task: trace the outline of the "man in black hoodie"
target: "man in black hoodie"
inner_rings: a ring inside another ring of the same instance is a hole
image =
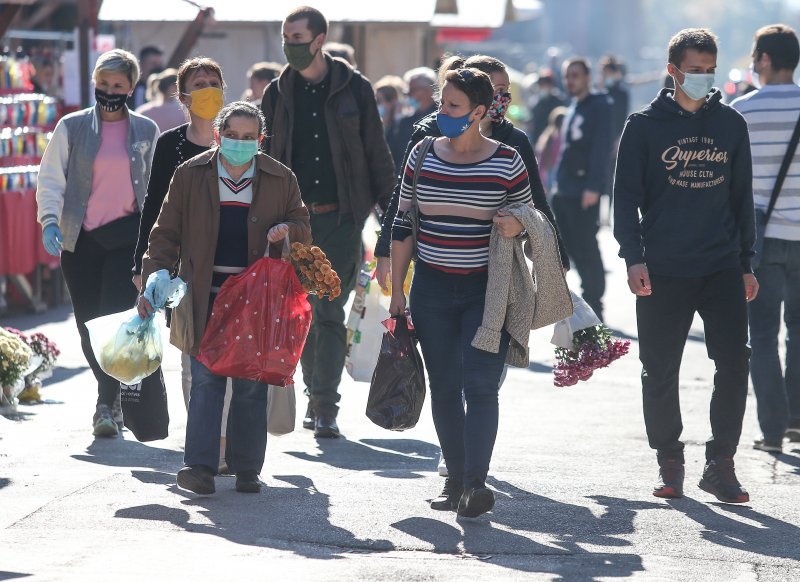
[[[736,478],[733,459],[740,437],[748,387],[749,356],[746,303],[756,297],[759,288],[750,264],[755,233],[750,146],[746,123],[739,113],[721,102],[721,92],[713,87],[717,50],[716,37],[706,29],[685,29],[670,39],[668,71],[678,89],[663,89],[651,105],[629,117],[622,135],[615,177],[615,235],[628,268],[628,285],[636,296],[645,423],[650,447],[657,450],[660,476],[653,495],[672,499],[683,495],[684,468],[681,416],[679,402],[679,370],[683,351],[695,312],[703,318],[708,356],[714,360],[716,370],[710,410],[712,436],[706,443],[706,464],[699,487],[727,503],[748,502],[749,495]]]

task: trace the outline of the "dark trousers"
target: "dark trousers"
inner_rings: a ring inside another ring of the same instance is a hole
[[[354,286],[362,260],[362,235],[363,223],[355,221],[351,215],[340,216],[337,212],[322,214],[312,214],[310,218],[313,242],[324,251],[341,280],[341,295],[332,301],[314,296],[309,296],[312,312],[312,323],[301,358],[301,365],[306,391],[315,413],[336,416],[340,397],[338,390],[345,361],[346,343],[345,312],[344,307]]]
[[[136,241],[132,241],[130,245],[118,250],[107,251],[92,238],[91,234],[81,230],[74,252],[64,251],[61,256],[61,268],[70,294],[83,352],[98,383],[98,404],[105,404],[111,406],[119,395],[119,382],[102,371],[92,352],[88,331],[84,323],[95,318],[127,310],[134,306],[137,295],[137,291],[131,280],[131,268]],[[158,384],[157,390],[161,390],[161,374],[153,374],[143,380],[143,386],[151,382]]]
[[[471,343],[482,321],[486,291],[487,274],[461,275],[443,273],[418,261],[410,294],[410,310],[425,362],[430,387],[433,419],[450,477],[462,480],[466,487],[483,485],[487,475],[498,428],[498,394],[509,342],[509,335],[503,331],[499,353],[495,354],[472,347]]]
[[[267,401],[268,385],[250,380],[234,378],[232,382],[232,396],[228,416],[225,459],[232,472],[253,471],[260,473],[263,466],[267,439]],[[192,384],[190,397],[186,432],[184,462],[187,466],[204,465],[216,474],[219,464],[220,427],[222,420],[227,378],[213,374],[195,358],[191,357]]]
[[[763,259],[755,274],[761,287],[757,296],[749,305],[751,346],[752,344],[751,376],[757,401],[757,411],[760,428],[766,441],[781,442],[788,426],[800,428],[800,242],[768,238],[764,240]],[[785,366],[781,365],[778,349],[782,305],[787,332]]]
[[[569,258],[581,278],[583,298],[601,319],[603,318],[602,298],[605,291],[605,273],[597,239],[600,205],[597,204],[587,209],[581,209],[582,198],[563,195],[555,195],[552,200],[552,206],[558,227]]]
[[[710,407],[712,438],[706,442],[706,459],[734,455],[740,438],[748,388],[748,374],[750,351],[747,342],[747,310],[742,273],[735,269],[721,271],[707,276],[690,278],[666,277],[651,274],[652,296],[637,298],[637,311],[640,357],[643,366],[642,377],[644,418],[650,447],[657,450],[659,459],[673,457],[683,461],[682,424],[679,400],[679,373],[682,356],[694,314],[698,313],[703,319],[708,357],[715,363],[714,387]]]

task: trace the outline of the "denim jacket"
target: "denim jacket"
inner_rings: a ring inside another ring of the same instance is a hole
[[[82,227],[91,191],[94,161],[101,144],[101,119],[96,106],[66,115],[59,121],[42,158],[37,185],[38,222],[44,227],[58,223],[62,232],[64,250],[73,252]],[[131,173],[130,177],[139,209],[143,204],[150,172],[155,141],[160,131],[153,121],[127,109],[129,121],[128,139]]]

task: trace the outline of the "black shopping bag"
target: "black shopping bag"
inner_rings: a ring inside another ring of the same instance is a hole
[[[394,317],[394,330],[384,333],[380,352],[375,370],[373,374],[367,404],[366,415],[373,423],[386,429],[399,431],[413,428],[419,419],[425,398],[425,377],[422,359],[416,347],[417,340],[409,329],[407,317]]]
[[[130,430],[138,441],[143,442],[165,439],[168,435],[169,418],[166,389],[161,368],[159,369],[136,385],[130,386],[121,384],[121,402],[125,426]]]

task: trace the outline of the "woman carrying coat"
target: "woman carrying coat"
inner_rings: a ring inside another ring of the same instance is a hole
[[[144,202],[158,128],[154,122],[128,109],[125,101],[132,93],[140,74],[138,61],[130,52],[114,49],[99,56],[92,77],[95,87],[96,106],[67,115],[59,121],[42,159],[37,188],[38,220],[43,230],[43,243],[48,253],[61,257],[61,268],[70,294],[83,351],[98,384],[98,398],[92,423],[94,436],[107,437],[116,436],[122,427],[119,382],[102,371],[93,354],[85,321],[128,309],[136,301],[136,289],[130,280],[130,265],[137,239],[140,212]],[[160,373],[149,376],[142,383],[156,383],[153,389],[162,390],[163,380]]]
[[[509,332],[502,331],[498,354],[477,349],[470,345],[483,319],[487,291],[490,235],[494,223],[502,237],[511,238],[522,234],[523,226],[515,217],[500,210],[509,203],[531,204],[532,200],[528,172],[517,150],[481,135],[479,123],[488,114],[494,97],[490,76],[472,67],[447,72],[436,122],[443,137],[435,139],[426,155],[420,155],[421,145],[413,147],[402,176],[401,197],[392,232],[392,292],[390,314],[402,315],[407,305],[403,284],[415,246],[418,255],[411,288],[410,308],[428,374],[434,423],[449,474],[441,494],[430,503],[434,510],[456,510],[463,517],[476,517],[492,509],[495,498],[485,484],[498,427],[498,393],[509,344]],[[415,233],[411,221],[413,178],[419,166],[416,195],[420,223]]]
[[[308,211],[303,204],[295,176],[288,168],[258,150],[265,133],[265,121],[260,109],[250,103],[239,101],[224,107],[215,118],[215,147],[178,167],[150,237],[142,268],[142,278],[146,281],[150,274],[161,269],[171,270],[178,264],[178,274],[188,285],[188,294],[173,312],[170,333],[171,343],[191,357],[192,382],[185,442],[184,467],[178,473],[177,482],[180,487],[198,494],[210,494],[215,491],[214,476],[218,470],[220,434],[214,427],[220,426],[227,378],[214,375],[196,358],[216,295],[227,277],[238,273],[263,256],[268,243],[281,246],[284,239],[308,243],[311,239]],[[236,491],[259,492],[262,484],[258,477],[264,461],[266,443],[267,385],[234,377],[227,436],[229,454],[225,456],[230,470],[236,474]],[[143,319],[153,313],[153,306],[140,295],[137,307]]]

